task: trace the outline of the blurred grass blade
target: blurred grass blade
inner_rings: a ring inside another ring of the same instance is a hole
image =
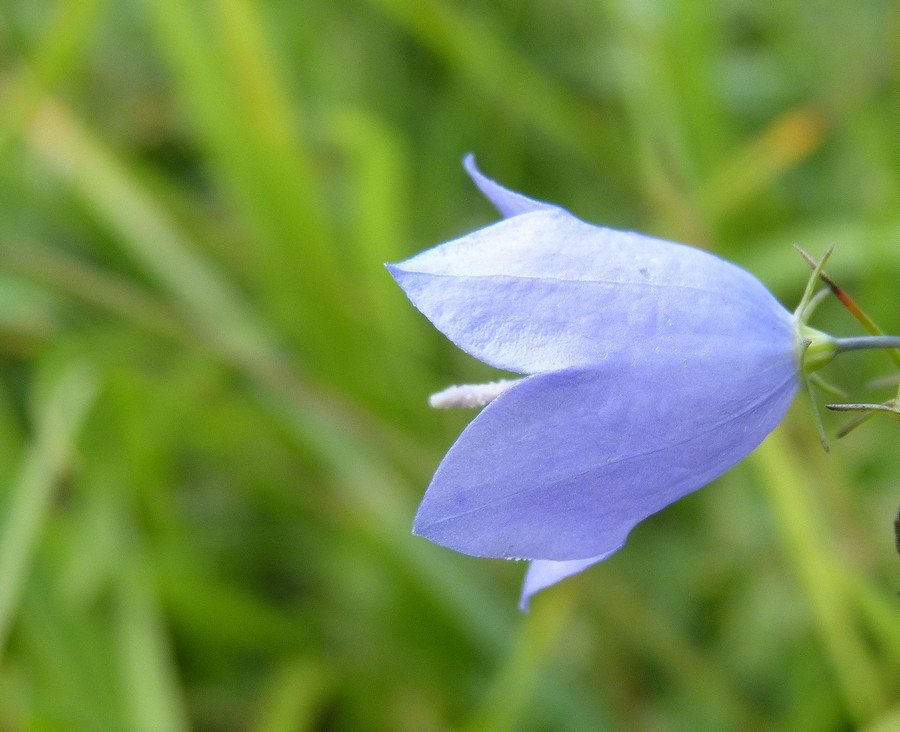
[[[531,612],[521,618],[516,640],[505,662],[498,669],[495,677],[480,706],[466,725],[462,729],[468,732],[498,732],[521,729],[524,716],[534,706],[536,689],[543,669],[552,655],[573,614],[575,599],[573,592],[569,588],[541,600]]]
[[[819,516],[820,512],[810,479],[797,461],[782,429],[774,431],[749,459],[760,476],[775,514],[787,555],[793,563],[831,663],[831,669],[848,712],[859,724],[884,705],[886,697],[884,684],[876,662],[871,656],[859,633],[844,590],[847,586],[840,582],[840,560],[825,541],[826,530]]]
[[[723,674],[716,659],[709,657],[705,649],[696,645],[684,634],[684,630],[646,603],[627,580],[617,578],[609,568],[604,568],[603,600],[600,610],[610,618],[612,626],[618,634],[631,638],[633,650],[646,653],[667,672],[667,678],[680,689],[681,696],[701,698],[704,712],[717,720],[716,728],[743,730],[769,730],[773,725],[736,684]]]
[[[100,13],[107,0],[65,0],[58,5],[55,17],[44,31],[40,45],[30,60],[30,69],[17,74],[3,96],[3,112],[0,116],[0,157],[2,157],[6,147],[32,115],[44,94],[64,75],[72,73],[78,66],[75,61],[77,55],[84,52]]]
[[[264,695],[258,721],[250,728],[250,732],[303,732],[320,729],[323,702],[334,683],[333,671],[316,659],[299,658],[289,662],[276,670]]]
[[[900,679],[900,623],[898,619],[897,597],[893,594],[884,595],[868,583],[857,573],[848,568],[842,568],[841,578],[846,587],[845,591],[854,604],[861,619],[867,623],[870,636],[877,640],[877,646],[883,650],[894,670],[895,678]]]
[[[346,106],[331,109],[326,119],[326,127],[332,143],[345,160],[351,204],[348,209],[346,229],[351,240],[347,260],[348,280],[357,283],[365,296],[362,300],[384,332],[392,334],[394,342],[401,348],[410,346],[416,342],[410,327],[412,323],[406,301],[396,296],[396,285],[380,265],[383,260],[396,261],[408,257],[409,205],[409,162],[399,135],[388,123],[363,109]]]
[[[212,5],[227,72],[224,78],[233,97],[232,110],[241,112],[238,118],[247,136],[250,148],[243,153],[256,167],[254,178],[261,189],[258,193],[267,224],[274,227],[273,235],[288,255],[302,255],[306,263],[293,260],[291,275],[305,275],[304,280],[311,279],[303,269],[308,267],[325,281],[322,286],[334,285],[336,249],[330,239],[321,201],[322,191],[311,154],[297,130],[299,114],[297,100],[289,100],[273,55],[274,46],[266,39],[257,4],[246,0],[213,0]],[[302,237],[300,245],[295,244],[295,237]]]
[[[392,18],[408,32],[476,87],[486,99],[499,100],[511,110],[509,119],[529,121],[559,147],[595,164],[611,169],[614,165],[609,137],[612,132],[605,123],[605,111],[598,106],[593,106],[562,86],[558,80],[536,67],[528,57],[509,46],[474,9],[479,5],[468,6],[436,0],[367,0]]]
[[[0,519],[0,652],[1,656],[20,601],[34,551],[39,541],[44,522],[51,505],[53,490],[68,465],[72,443],[93,400],[97,386],[95,377],[85,363],[76,362],[69,365],[56,379],[37,408],[34,438],[25,451],[18,478],[12,483],[4,515]]]
[[[25,652],[26,681],[23,690],[30,697],[23,706],[21,723],[12,722],[3,729],[65,730],[82,731],[128,730],[117,677],[110,667],[110,659],[114,656],[111,636],[106,618],[90,617],[79,611],[60,594],[55,569],[48,563],[41,562],[36,564],[23,599],[16,630],[16,657],[11,651],[5,667],[15,669],[15,662]]]
[[[170,640],[165,629],[148,570],[134,543],[134,531],[124,531],[127,525],[123,522],[122,541],[130,545],[123,548],[123,558],[117,563],[116,594],[117,603],[116,614],[119,659],[121,664],[121,681],[126,701],[124,707],[130,717],[134,732],[186,732],[189,728],[187,712],[184,706]]]
[[[320,420],[337,425],[344,432],[366,431],[370,440],[374,435],[371,415],[339,398],[330,388],[301,379],[294,365],[288,362],[268,324],[258,317],[226,278],[196,252],[197,248],[152,196],[110,152],[60,106],[48,100],[42,105],[29,139],[39,156],[74,187],[104,224],[116,233],[125,251],[159,282],[205,340],[210,343],[234,365],[289,399],[296,407],[316,414]],[[385,428],[378,433],[389,441],[395,437]],[[322,335],[328,337],[336,330],[325,330]],[[344,359],[352,367],[353,359]]]
[[[247,235],[256,250],[250,257],[259,270],[257,288],[284,336],[320,357],[329,354],[336,369],[343,363],[335,352],[353,347],[344,327],[325,332],[316,325],[325,319],[353,319],[353,293],[342,289],[340,249],[333,240],[322,197],[321,174],[304,139],[299,105],[286,94],[287,83],[276,63],[274,47],[267,38],[257,5],[243,0],[222,0],[200,5],[171,0],[161,0],[148,6],[158,29],[161,49],[171,67],[181,103],[185,106],[199,141],[209,152],[211,169],[251,232]]]
[[[784,113],[775,119],[757,135],[748,141],[712,174],[703,186],[700,196],[707,214],[717,220],[730,215],[748,200],[773,185],[777,179],[812,155],[824,142],[827,134],[826,121],[822,113],[812,107],[797,107]]]
[[[709,239],[694,199],[690,165],[691,157],[683,121],[680,117],[682,99],[675,84],[673,64],[667,54],[667,39],[664,26],[652,23],[643,6],[624,0],[607,4],[606,15],[617,41],[611,45],[611,53],[629,121],[631,144],[635,149],[636,166],[639,170],[648,204],[662,220],[662,224],[678,240],[703,242]]]
[[[874,721],[860,728],[858,732],[896,732],[900,727],[900,702],[895,704],[877,716]]]
[[[270,351],[267,328],[245,308],[229,283],[204,262],[178,226],[112,155],[84,128],[58,104],[46,99],[42,104],[29,134],[29,141],[42,159],[71,184],[102,221],[117,234],[130,255],[160,282],[206,334],[242,362],[266,359]]]
[[[67,252],[34,243],[11,243],[0,239],[0,268],[47,287],[55,293],[69,295],[115,315],[151,333],[178,340],[186,345],[196,337],[176,311],[160,299],[140,290],[133,282],[81,260]]]

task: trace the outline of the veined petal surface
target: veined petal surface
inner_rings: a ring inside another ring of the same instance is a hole
[[[790,315],[754,276],[742,269],[704,251],[634,233],[617,231],[585,224],[561,208],[542,205],[387,267],[415,306],[461,349],[493,366],[521,373],[590,367],[618,354],[631,352],[635,343],[648,345],[665,358],[707,347],[721,339],[743,338],[780,341],[793,327]]]
[[[452,549],[476,556],[569,561],[608,555],[623,545],[631,529],[643,519],[714,479],[752,451],[783,417],[797,389],[798,371],[791,336],[768,342],[726,341],[713,351],[684,352],[675,360],[655,358],[645,349],[622,351],[589,369],[541,373],[522,380],[491,403],[469,425],[442,461],[421,503],[415,521],[415,532]]]

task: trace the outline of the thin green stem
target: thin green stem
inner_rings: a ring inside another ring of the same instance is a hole
[[[878,411],[887,412],[895,414],[900,414],[900,409],[896,408],[893,401],[883,404],[857,403],[846,403],[826,404],[826,408],[833,411],[860,411],[873,412]]]
[[[850,351],[869,349],[900,349],[900,336],[894,336],[880,335],[878,336],[866,336],[843,338],[835,339],[835,348],[838,353]]]

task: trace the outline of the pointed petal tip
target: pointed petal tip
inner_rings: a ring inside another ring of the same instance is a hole
[[[477,552],[467,551],[465,545],[461,548],[457,537],[452,530],[446,531],[440,516],[435,517],[433,507],[423,498],[414,517],[412,531],[413,535],[426,539],[433,543],[470,556],[480,556]]]
[[[407,270],[403,266],[404,262],[399,262],[397,263],[384,263],[384,265],[391,277],[403,288],[402,280],[404,276],[408,274]]]
[[[624,543],[613,549],[596,556],[577,560],[554,561],[544,560],[533,560],[526,573],[519,602],[520,611],[527,612],[530,605],[531,598],[539,592],[546,588],[583,571],[593,565],[605,560],[624,547]]]
[[[412,531],[412,535],[434,541],[428,534],[428,525],[422,518],[422,505],[420,503],[413,521]]]
[[[505,218],[511,217],[537,210],[556,207],[541,201],[538,201],[506,188],[482,173],[478,168],[474,154],[470,152],[463,157],[463,167],[475,184]]]

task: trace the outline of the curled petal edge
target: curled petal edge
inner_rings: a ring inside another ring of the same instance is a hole
[[[506,188],[495,181],[482,174],[478,168],[473,153],[468,153],[463,160],[464,168],[480,190],[491,202],[504,217],[511,217],[537,210],[555,208],[553,205],[530,198],[524,195]]]

